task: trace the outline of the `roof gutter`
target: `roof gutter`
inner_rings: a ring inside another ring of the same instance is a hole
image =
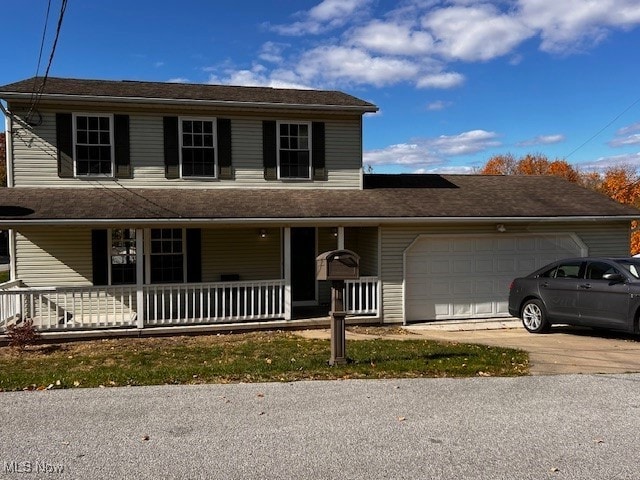
[[[46,100],[61,101],[67,102],[72,101],[103,103],[105,102],[122,103],[137,103],[171,105],[210,106],[224,107],[265,108],[279,109],[283,108],[299,110],[331,110],[350,111],[368,113],[376,113],[379,109],[375,106],[337,105],[313,104],[306,104],[262,102],[252,102],[209,100],[187,99],[175,99],[144,97],[93,96],[89,95],[46,94],[41,97]],[[0,98],[9,100],[16,99],[30,99],[32,94],[13,92],[0,92]]]
[[[177,218],[155,219],[118,218],[110,219],[45,219],[23,220],[0,220],[0,226],[4,227],[35,226],[68,226],[130,224],[141,225],[175,224],[186,225],[197,224],[201,225],[232,226],[267,225],[280,226],[285,225],[308,226],[334,226],[342,224],[353,226],[394,225],[424,225],[470,223],[482,224],[501,223],[508,223],[517,224],[543,222],[564,223],[574,223],[597,222],[605,220],[624,221],[638,220],[638,216],[626,215],[618,216],[580,216],[558,217],[334,217],[312,218],[307,217],[299,218],[262,218],[258,217],[248,218]]]

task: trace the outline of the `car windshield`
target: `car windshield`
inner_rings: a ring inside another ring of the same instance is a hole
[[[640,279],[640,260],[628,260],[619,260],[617,263],[620,265],[634,277],[637,279]]]

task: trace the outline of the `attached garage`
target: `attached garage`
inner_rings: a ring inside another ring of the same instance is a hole
[[[519,234],[500,233],[496,234],[461,235],[420,235],[404,252],[404,316],[407,322],[432,320],[483,318],[508,316],[508,287],[513,278],[526,274],[559,258],[587,255],[587,247],[576,235],[569,233],[535,234]]]

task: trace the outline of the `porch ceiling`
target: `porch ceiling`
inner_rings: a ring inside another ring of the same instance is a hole
[[[389,221],[405,219],[440,220],[444,219],[464,221],[501,218],[518,219],[560,219],[603,217],[623,219],[640,216],[640,211],[632,207],[619,204],[602,195],[553,177],[446,175],[433,187],[389,188],[379,185],[361,190],[283,188],[277,189],[252,189],[248,188],[202,189],[175,188],[159,189],[134,189],[121,187],[65,188],[41,188],[21,187],[0,189],[0,222],[4,225],[31,223],[102,222],[110,220],[155,221],[239,221],[349,219]]]

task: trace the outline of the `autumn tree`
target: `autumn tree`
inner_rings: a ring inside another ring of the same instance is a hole
[[[497,155],[489,159],[485,165],[480,171],[480,174],[487,175],[552,175],[561,177],[573,182],[577,182],[579,178],[579,172],[564,160],[558,159],[551,161],[545,156],[541,154],[528,154],[521,158],[517,159],[511,154]]]
[[[479,173],[487,175],[554,175],[604,194],[621,203],[635,206],[640,208],[640,176],[635,168],[629,165],[612,166],[601,173],[596,171],[582,172],[570,165],[564,160],[558,159],[551,161],[545,156],[540,154],[529,154],[517,159],[511,154],[497,155],[489,159]],[[634,221],[631,225],[631,254],[640,253],[640,222]]]

